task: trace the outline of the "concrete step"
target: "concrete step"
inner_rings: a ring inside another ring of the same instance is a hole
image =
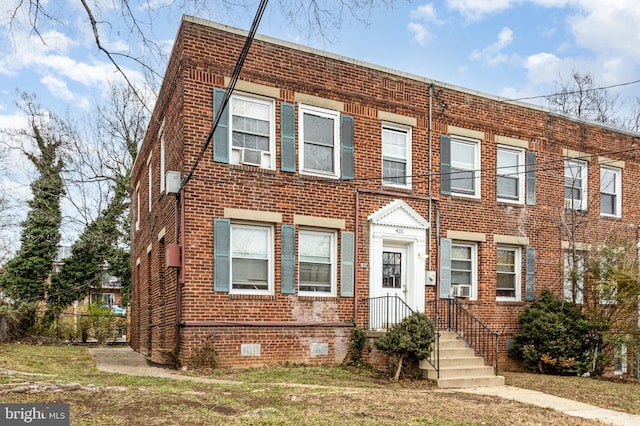
[[[485,366],[484,360],[480,357],[477,357],[472,354],[464,357],[440,357],[440,368],[462,367],[460,368],[469,367],[481,367]],[[420,368],[427,369],[431,367],[428,361],[424,360],[420,362]]]
[[[467,378],[441,378],[437,380],[438,388],[457,388],[478,387],[501,386],[505,385],[505,380],[503,376],[490,375],[492,376]]]
[[[443,368],[441,365],[439,378],[466,378],[470,379],[475,378],[482,378],[494,375],[493,367],[482,365],[484,366],[462,367],[449,367]],[[428,379],[433,380],[438,379],[437,372],[432,368],[425,370]]]
[[[466,343],[454,333],[450,332],[441,332],[440,337],[439,346],[440,371],[439,375],[433,367],[426,360],[420,361],[420,368],[424,370],[424,376],[430,380],[436,380],[439,387],[447,388],[464,387],[497,386],[504,385],[504,378],[500,376],[495,376],[493,367],[485,365],[483,358],[475,355],[474,349],[468,347]]]
[[[461,348],[467,348],[468,346],[465,341],[461,339],[452,340],[446,339],[448,340],[440,340],[439,345],[440,349],[447,349],[452,348],[450,349]]]

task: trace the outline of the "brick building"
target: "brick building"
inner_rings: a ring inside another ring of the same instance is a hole
[[[638,135],[512,101],[274,39],[257,35],[210,145],[203,149],[246,37],[244,31],[185,16],[181,24],[151,122],[132,173],[132,347],[158,362],[188,365],[205,342],[216,349],[221,365],[252,365],[278,362],[340,363],[348,348],[352,320],[375,327],[372,298],[398,297],[413,310],[430,311],[436,301],[455,297],[467,310],[500,335],[500,360],[506,360],[505,344],[517,328],[517,315],[547,287],[562,296],[565,250],[596,247],[612,234],[637,238],[640,169],[633,152]],[[577,214],[587,225],[569,239],[564,224]]]

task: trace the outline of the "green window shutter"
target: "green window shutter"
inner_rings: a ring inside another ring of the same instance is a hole
[[[535,301],[535,248],[527,245],[526,250],[526,258],[525,262],[526,270],[526,280],[525,287],[526,291],[525,296],[525,301],[530,302]]]
[[[447,299],[451,297],[451,262],[452,240],[447,238],[440,238],[440,270],[439,295],[441,299]]]
[[[281,292],[285,294],[294,294],[296,277],[295,272],[295,225],[283,224],[281,228],[282,233],[281,254]]]
[[[536,154],[533,152],[526,152],[526,205],[536,205]]]
[[[440,190],[441,194],[446,195],[451,195],[451,146],[450,137],[445,135],[441,135],[440,140]]]
[[[231,253],[230,241],[231,225],[229,219],[214,219],[214,291],[223,292],[228,292],[230,283],[231,260],[230,251]]]
[[[354,117],[341,114],[340,121],[341,157],[341,178],[345,180],[354,180]]]
[[[355,251],[354,249],[355,243],[354,239],[355,235],[353,232],[341,232],[341,276],[340,280],[341,286],[341,291],[340,293],[342,297],[354,297],[354,263]]]
[[[285,172],[296,172],[295,140],[295,105],[285,103],[281,103],[280,126],[281,130],[280,134],[281,138],[281,170]]]
[[[213,148],[214,160],[215,162],[229,163],[229,110],[228,104],[221,116],[217,126],[214,132]],[[214,90],[214,97],[213,114],[214,120],[223,101],[226,92],[224,89],[216,88]]]

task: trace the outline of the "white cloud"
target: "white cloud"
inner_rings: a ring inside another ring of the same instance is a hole
[[[583,48],[594,51],[597,55],[606,56],[619,55],[628,57],[634,60],[640,60],[640,19],[640,13],[636,1],[622,0],[614,2],[592,2],[582,1],[583,9],[569,18],[569,24],[576,43]]]
[[[504,27],[498,35],[496,42],[482,49],[475,49],[470,55],[470,59],[475,60],[479,60],[490,66],[496,66],[502,63],[508,62],[510,58],[507,54],[501,53],[502,49],[503,49],[511,44],[513,40],[513,31],[508,27]]]
[[[438,19],[437,13],[435,7],[431,2],[417,7],[410,12],[411,20],[407,26],[408,30],[412,33],[412,39],[420,45],[424,46],[432,39],[432,35],[428,28],[428,25],[432,25],[438,26],[444,23]]]
[[[432,4],[424,4],[411,11],[410,15],[412,20],[421,20],[427,22],[438,22],[438,20],[434,5]]]
[[[424,25],[417,23],[413,22],[409,22],[408,27],[407,25],[408,30],[412,33],[412,39],[420,45],[423,46],[431,39],[431,35],[425,27]]]
[[[512,7],[515,2],[514,0],[447,0],[447,6],[451,9],[455,10],[470,20],[477,20],[482,18],[487,15],[496,14],[504,11]]]
[[[45,75],[40,81],[50,92],[56,94],[56,97],[68,101],[74,100],[74,95],[68,88],[66,83],[62,80],[58,78],[51,75]]]
[[[550,84],[558,80],[559,75],[563,70],[563,63],[562,59],[551,53],[546,52],[542,52],[537,54],[529,56],[525,61],[524,66],[527,71],[528,80],[535,84]]]

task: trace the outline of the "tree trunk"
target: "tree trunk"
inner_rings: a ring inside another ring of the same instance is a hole
[[[403,362],[405,355],[406,354],[401,354],[398,361],[398,365],[394,378],[395,381],[398,381],[399,379],[402,368]]]

